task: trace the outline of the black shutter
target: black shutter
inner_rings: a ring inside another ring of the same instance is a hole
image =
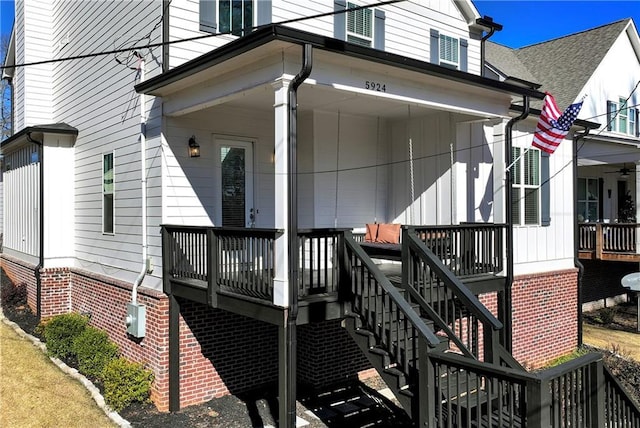
[[[434,64],[439,64],[440,60],[439,47],[439,31],[432,29],[430,31],[430,62]]]
[[[199,29],[204,32],[215,33],[217,32],[216,5],[216,0],[200,0],[199,5],[199,17],[200,25]]]
[[[541,151],[540,177],[541,181],[540,191],[541,203],[541,226],[549,226],[551,221],[550,212],[550,179],[549,162],[550,156],[548,152]]]
[[[336,13],[334,16],[334,38],[342,40],[346,40],[346,13]],[[334,0],[334,12],[344,11],[346,8],[346,1],[342,0]]]
[[[260,26],[270,24],[272,23],[272,0],[257,0],[257,25]]]
[[[466,72],[468,71],[468,41],[465,39],[460,39],[460,59],[459,57],[460,70]]]
[[[640,123],[637,122],[640,120],[640,110],[638,109],[632,109],[635,113],[635,120],[636,118],[635,127],[635,136],[638,137],[640,136]]]
[[[379,50],[384,50],[385,46],[385,12],[379,9],[375,9],[374,35],[374,47]]]
[[[614,108],[614,103],[610,101],[607,101],[607,130],[610,131],[612,130],[612,121]]]

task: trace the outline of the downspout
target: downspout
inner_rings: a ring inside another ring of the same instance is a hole
[[[301,70],[292,80],[288,88],[288,142],[289,156],[288,160],[289,176],[289,184],[288,197],[289,201],[288,226],[288,236],[289,280],[289,309],[287,313],[287,332],[286,345],[287,349],[286,356],[291,360],[286,362],[287,372],[287,388],[290,392],[287,397],[288,420],[293,428],[296,423],[296,381],[297,369],[296,364],[297,352],[296,325],[298,313],[298,286],[299,262],[297,229],[298,231],[297,182],[297,91],[299,87],[310,75],[312,68],[312,45],[307,43],[303,48],[303,61]]]
[[[484,17],[476,20],[476,23],[485,26],[489,28],[489,32],[481,38],[481,74],[484,78],[485,74],[485,41],[491,37],[496,31],[502,30],[503,26],[500,24],[494,23],[492,18],[488,16],[484,16]]]
[[[148,255],[147,234],[147,200],[146,159],[146,122],[145,107],[146,97],[142,92],[139,99],[140,105],[140,142],[141,194],[141,266],[140,271],[133,284],[131,296],[131,302],[127,306],[127,315],[126,319],[127,333],[137,338],[141,338],[145,336],[146,311],[144,306],[138,304],[137,299],[137,294],[138,288],[141,284],[150,268]],[[140,60],[139,67],[139,79],[142,83],[145,78],[145,60],[137,53]]]
[[[505,208],[506,216],[506,259],[507,257],[504,317],[505,333],[504,341],[506,349],[512,352],[512,286],[514,275],[514,267],[513,246],[514,242],[513,235],[513,200],[512,177],[510,168],[505,171],[505,176],[506,204]],[[525,119],[529,114],[530,107],[529,96],[523,95],[523,110],[520,115],[509,120],[506,126],[505,135],[505,161],[511,160],[512,151],[512,131],[513,127],[516,123]]]
[[[43,142],[36,141],[31,136],[31,132],[26,132],[27,140],[31,143],[38,145],[39,149],[40,174],[39,179],[39,184],[40,188],[39,195],[39,228],[40,232],[39,247],[39,261],[34,270],[34,274],[36,279],[36,316],[38,321],[40,321],[41,317],[42,284],[40,271],[44,266],[44,155]]]
[[[583,346],[583,329],[582,324],[583,320],[582,307],[582,281],[584,273],[584,266],[579,259],[579,229],[577,212],[578,214],[578,203],[576,193],[578,184],[578,141],[585,138],[589,134],[590,130],[589,128],[585,128],[584,132],[580,134],[575,134],[573,138],[573,167],[574,223],[574,265],[578,270],[577,293],[577,300],[578,346]]]

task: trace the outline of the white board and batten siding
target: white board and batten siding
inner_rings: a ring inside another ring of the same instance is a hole
[[[141,206],[141,188],[140,97],[133,88],[138,81],[138,60],[129,53],[124,53],[56,63],[53,70],[54,85],[53,100],[56,107],[55,122],[65,122],[77,128],[79,132],[75,146],[74,203],[76,266],[131,282],[139,273],[142,261]],[[56,57],[66,57],[112,49],[116,47],[129,47],[160,42],[162,2],[153,1],[126,2],[56,2],[54,6],[54,41]],[[161,252],[158,222],[161,217],[160,164],[157,154],[159,147],[154,138],[148,138],[145,155],[147,159],[147,206],[148,230],[150,234],[148,252],[152,259],[153,275],[147,275],[144,285],[159,289]],[[102,170],[103,154],[114,154],[115,224],[113,234],[102,233]],[[147,78],[160,73],[160,48],[139,50],[145,61],[145,70]],[[159,100],[148,99],[145,107],[147,111],[159,112]],[[155,117],[146,132],[159,134],[159,119]]]
[[[573,234],[574,220],[573,167],[573,144],[570,138],[564,141],[549,158],[550,214],[551,220],[549,226],[532,225],[514,226],[514,274],[519,275],[574,268],[574,242],[572,238]],[[536,125],[536,119],[532,118],[523,123],[517,123],[513,131],[513,147],[531,147],[532,136]]]
[[[40,251],[39,247],[40,225],[40,202],[39,198],[40,184],[40,165],[37,161],[37,146],[31,144],[4,155],[5,168],[4,177],[4,203],[6,227],[4,235],[3,252],[37,264]]]

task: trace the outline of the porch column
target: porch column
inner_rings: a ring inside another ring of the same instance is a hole
[[[290,306],[289,297],[289,270],[288,241],[289,237],[288,222],[289,218],[288,193],[288,178],[289,174],[288,159],[289,154],[288,141],[288,89],[290,80],[284,78],[273,84],[275,92],[274,116],[275,126],[274,144],[275,198],[275,228],[283,230],[283,234],[276,239],[274,248],[275,254],[273,304],[285,308]]]

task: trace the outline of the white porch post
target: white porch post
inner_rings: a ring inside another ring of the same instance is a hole
[[[289,172],[288,161],[289,150],[288,145],[288,95],[289,79],[283,79],[273,84],[275,95],[274,114],[275,128],[274,143],[275,154],[274,158],[275,180],[275,228],[284,230],[283,234],[276,239],[275,246],[274,289],[273,303],[278,306],[289,307],[289,288],[288,221],[289,208],[288,203],[288,176]]]

